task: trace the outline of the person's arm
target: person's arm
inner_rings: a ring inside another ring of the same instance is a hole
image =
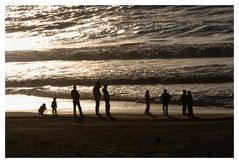
[[[73,98],[73,91],[71,91],[71,98]]]

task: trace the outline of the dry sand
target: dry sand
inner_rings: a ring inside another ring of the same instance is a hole
[[[234,151],[233,114],[196,114],[193,118],[177,114],[173,114],[167,117],[157,114],[152,115],[134,114],[113,114],[111,118],[104,115],[97,117],[91,114],[85,115],[84,119],[76,119],[71,115],[64,115],[57,117],[50,115],[40,116],[34,113],[14,112],[6,112],[6,157],[233,157]]]

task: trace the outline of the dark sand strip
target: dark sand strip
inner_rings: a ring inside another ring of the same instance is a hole
[[[199,114],[194,117],[190,117],[177,114],[173,114],[167,117],[160,115],[119,114],[112,115],[112,117],[108,117],[104,115],[97,117],[94,115],[87,115],[82,119],[76,119],[71,115],[67,115],[56,117],[50,115],[42,116],[32,113],[20,113],[6,112],[6,157],[233,157],[234,150],[233,147],[234,142],[233,131],[233,114]]]

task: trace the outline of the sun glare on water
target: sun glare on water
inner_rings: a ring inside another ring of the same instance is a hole
[[[49,38],[47,38],[40,36],[34,36],[32,37],[14,38],[7,38],[6,41],[6,49],[7,51],[14,50],[47,50],[49,47],[50,42]]]

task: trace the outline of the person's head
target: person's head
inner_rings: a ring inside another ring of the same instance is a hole
[[[56,98],[53,98],[54,101],[56,101]]]
[[[186,90],[183,90],[183,94],[186,94]]]
[[[104,84],[104,88],[107,89],[108,85],[106,84]]]
[[[146,94],[149,94],[149,90],[146,90]]]
[[[73,89],[76,89],[76,85],[73,85]]]
[[[167,93],[167,91],[168,90],[164,89],[164,93]]]
[[[44,108],[46,105],[44,102],[43,104]]]
[[[186,92],[189,94],[187,95],[191,95],[191,91]]]

